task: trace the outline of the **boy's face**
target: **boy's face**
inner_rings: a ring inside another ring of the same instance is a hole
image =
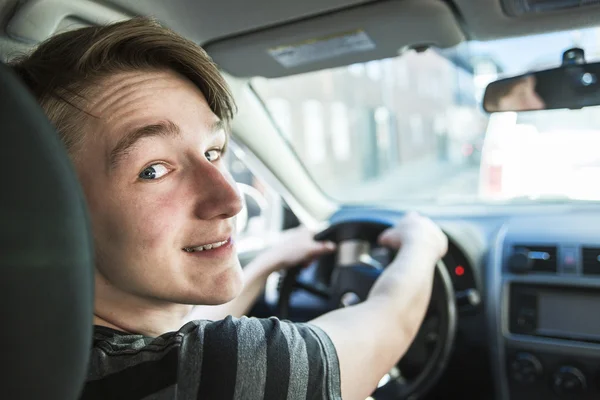
[[[499,101],[499,111],[517,111],[542,110],[546,108],[544,101],[539,96],[536,91],[536,78],[533,76],[528,76],[520,80],[520,82],[512,88],[510,92]]]
[[[242,206],[235,182],[227,171],[221,154],[228,137],[199,89],[189,81],[172,72],[146,72],[120,73],[108,79],[92,99],[88,112],[97,118],[87,118],[83,145],[73,158],[88,202],[96,248],[97,291],[106,289],[97,285],[109,286],[112,292],[117,291],[158,302],[193,304],[219,304],[229,301],[238,294],[242,286],[241,268],[232,241],[234,218]],[[202,252],[197,246],[208,245]]]

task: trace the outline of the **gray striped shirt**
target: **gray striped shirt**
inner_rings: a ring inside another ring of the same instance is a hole
[[[329,337],[318,327],[304,323],[293,323],[272,318],[266,319],[228,317],[221,321],[196,321],[188,323],[178,331],[165,334],[155,338],[129,334],[104,327],[95,327],[94,341],[86,385],[81,400],[108,399],[138,399],[151,400],[176,399],[180,400],[197,399],[237,400],[270,399],[300,400],[309,399],[341,399],[339,367],[336,351]]]

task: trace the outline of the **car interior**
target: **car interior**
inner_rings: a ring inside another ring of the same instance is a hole
[[[417,211],[439,223],[449,239],[449,250],[436,269],[430,305],[422,325],[408,352],[380,383],[371,399],[600,399],[600,192],[596,184],[600,176],[600,98],[597,84],[600,35],[600,0],[226,0],[217,1],[168,0],[0,0],[0,61],[7,63],[58,32],[119,21],[140,15],[149,16],[202,46],[220,67],[233,92],[239,109],[232,125],[231,151],[226,160],[244,195],[245,207],[238,221],[238,253],[244,266],[285,230],[302,224],[339,245],[335,254],[322,257],[307,268],[273,274],[251,315],[307,321],[328,311],[364,300],[375,280],[395,254],[377,245],[377,236],[409,211]],[[93,300],[93,259],[90,230],[82,193],[64,149],[38,105],[6,66],[0,63],[0,162],[5,173],[0,200],[0,260],[4,350],[3,399],[77,399],[83,386],[91,339]],[[521,77],[537,91],[510,102]]]

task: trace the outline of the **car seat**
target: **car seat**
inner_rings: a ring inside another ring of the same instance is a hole
[[[2,345],[1,358],[3,369],[0,399],[67,400],[78,398],[85,380],[92,337],[93,297],[93,255],[92,242],[83,194],[67,154],[54,129],[33,97],[8,66],[0,63],[0,170],[2,174],[0,181],[0,280],[1,318],[0,341]]]

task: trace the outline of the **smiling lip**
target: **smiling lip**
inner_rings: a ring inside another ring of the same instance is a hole
[[[211,243],[192,247],[187,247],[182,249],[185,253],[194,256],[219,256],[228,254],[234,247],[233,241],[231,237]]]

